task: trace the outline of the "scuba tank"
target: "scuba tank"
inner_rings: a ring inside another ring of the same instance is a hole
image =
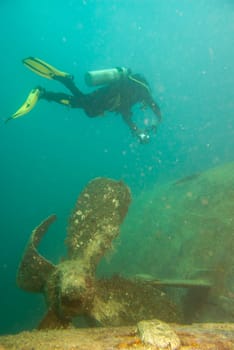
[[[106,84],[116,81],[118,81],[126,77],[130,74],[130,69],[129,69],[122,67],[117,67],[115,68],[102,70],[92,71],[88,71],[85,75],[85,81],[88,86],[94,86]]]

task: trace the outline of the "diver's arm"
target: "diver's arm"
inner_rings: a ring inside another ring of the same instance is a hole
[[[155,101],[153,99],[151,95],[150,94],[145,102],[146,102],[146,103],[151,109],[156,116],[157,116],[158,122],[161,122],[162,118],[161,112],[159,107]]]
[[[126,113],[122,114],[123,119],[126,124],[127,124],[131,131],[134,136],[137,137],[141,144],[142,143],[148,143],[149,141],[149,135],[145,132],[138,128],[136,124],[132,121],[132,115],[131,111],[128,113]]]
[[[137,126],[132,120],[132,113],[130,112],[128,113],[122,114],[122,117],[124,121],[130,129],[134,135],[135,134],[139,131],[139,130]]]

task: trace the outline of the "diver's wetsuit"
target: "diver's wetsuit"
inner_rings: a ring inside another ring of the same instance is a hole
[[[59,81],[71,91],[72,95],[70,95],[63,93],[57,93],[44,90],[44,88],[40,98],[55,102],[75,108],[82,108],[89,117],[95,117],[103,115],[106,112],[111,112],[120,113],[127,124],[137,137],[140,132],[136,125],[131,119],[132,115],[131,109],[134,104],[140,102],[147,106],[149,106],[157,117],[159,122],[161,119],[161,114],[158,106],[151,96],[148,84],[144,78],[137,74],[133,75],[130,75],[116,82],[113,82],[90,93],[86,94],[82,93],[76,86],[73,79],[65,77],[56,77],[55,80]]]

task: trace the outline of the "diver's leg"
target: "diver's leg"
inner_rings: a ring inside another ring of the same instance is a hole
[[[76,98],[77,99],[79,99],[80,97],[81,101],[84,97],[86,95],[82,93],[75,84],[75,83],[72,77],[69,77],[57,76],[53,79],[56,80],[62,83]]]
[[[74,108],[82,108],[82,103],[74,96],[63,93],[47,91],[44,88],[43,91],[40,96],[40,99],[42,99],[46,100],[50,102],[51,101],[64,105]]]
[[[65,72],[59,70],[53,66],[42,60],[38,58],[34,57],[30,57],[23,59],[23,61],[24,65],[35,73],[45,78],[50,79],[56,80],[60,82],[77,98],[82,98],[84,95],[76,86],[73,79],[73,76]]]
[[[70,95],[63,93],[58,93],[47,91],[43,88],[39,86],[31,90],[22,106],[13,114],[8,118],[4,121],[7,122],[10,120],[18,118],[30,112],[36,105],[39,100],[43,99],[49,101],[53,101],[63,105],[69,106],[73,108],[83,108],[83,95],[78,97],[71,95]]]

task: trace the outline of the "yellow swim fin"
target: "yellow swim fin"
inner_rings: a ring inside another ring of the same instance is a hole
[[[22,60],[22,61],[24,65],[35,73],[45,78],[50,79],[54,79],[57,77],[62,77],[69,78],[73,77],[69,74],[65,72],[61,71],[42,60],[38,58],[34,57],[29,57]]]
[[[28,96],[26,100],[23,104],[12,116],[8,118],[5,122],[7,122],[10,120],[18,118],[28,113],[33,109],[37,102],[40,97],[41,93],[42,93],[42,89],[38,88],[33,88],[35,89],[32,89]]]

